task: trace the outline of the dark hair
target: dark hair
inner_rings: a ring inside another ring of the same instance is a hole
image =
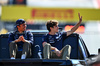
[[[58,23],[58,21],[56,20],[48,20],[46,24],[47,29],[50,33],[50,30],[51,32],[50,27],[53,27],[57,25]]]

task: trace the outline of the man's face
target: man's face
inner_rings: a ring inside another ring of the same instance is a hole
[[[56,25],[52,27],[54,28],[50,29],[56,33],[57,32],[58,32],[59,27],[57,26],[59,25]]]
[[[17,30],[24,31],[26,30],[26,23],[22,23],[24,24],[20,24],[17,28],[19,29]]]

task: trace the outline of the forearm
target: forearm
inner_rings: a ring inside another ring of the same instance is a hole
[[[31,41],[27,40],[22,41],[24,42],[31,43]]]
[[[57,48],[56,47],[52,47],[51,45],[51,50],[56,50]]]
[[[43,43],[43,47],[47,44],[48,44],[50,43],[44,42]],[[51,45],[51,50],[55,50],[56,48],[57,47],[52,47]]]
[[[15,40],[14,41],[14,42],[18,42],[18,39],[17,39]]]
[[[81,21],[79,21],[71,30],[72,33],[76,31],[80,25],[81,23]]]

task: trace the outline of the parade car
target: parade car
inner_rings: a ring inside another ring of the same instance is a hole
[[[46,35],[46,32],[40,31],[38,29],[38,32],[34,31],[30,31],[33,33],[34,41],[34,45],[32,45],[32,55],[31,57],[26,59],[22,59],[18,58],[14,60],[12,59],[10,59],[9,51],[8,40],[8,34],[1,34],[0,37],[0,66],[9,66],[7,65],[12,66],[22,66],[20,65],[29,66],[87,66],[88,64],[89,59],[90,61],[90,57],[94,55],[90,55],[90,54],[86,46],[84,41],[80,35],[76,33],[74,33],[67,37],[63,40],[63,46],[65,46],[67,44],[71,46],[71,53],[70,58],[69,60],[55,59],[43,59],[43,52],[42,41],[42,37],[45,33]],[[20,54],[20,51],[19,52]]]

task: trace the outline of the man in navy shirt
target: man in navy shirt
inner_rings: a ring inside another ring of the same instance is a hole
[[[16,26],[17,30],[15,30],[15,31],[10,33],[9,36],[8,40],[10,53],[10,57],[11,59],[15,59],[16,57],[17,50],[18,51],[22,51],[21,59],[26,59],[26,57],[31,56],[31,44],[33,44],[33,34],[31,32],[27,31],[26,30],[26,23],[24,19],[18,19],[16,22]]]
[[[65,45],[67,46],[62,47],[62,42],[65,37],[68,36],[77,30],[80,25],[82,21],[82,15],[81,17],[79,12],[78,14],[79,18],[79,22],[69,31],[65,32],[59,32],[58,29],[59,29],[58,25],[58,21],[54,20],[49,20],[46,25],[49,32],[49,33],[44,36],[43,37],[42,42],[43,40],[42,46],[43,44],[43,51],[44,59],[54,58],[58,59],[57,58],[61,59],[60,58],[68,60],[66,59],[70,59],[71,47],[70,45]]]

